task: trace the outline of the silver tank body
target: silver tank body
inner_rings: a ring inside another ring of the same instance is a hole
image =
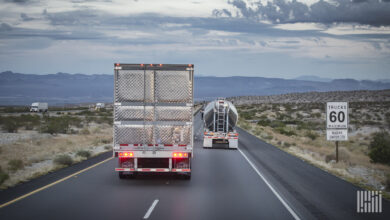
[[[203,116],[205,128],[210,131],[216,131],[216,129],[214,129],[214,116],[218,111],[219,104],[220,105],[224,105],[225,107],[225,116],[227,112],[228,118],[228,124],[229,124],[227,133],[233,131],[238,119],[238,115],[237,111],[235,107],[231,102],[224,100],[215,100],[207,104],[204,110],[204,116]]]

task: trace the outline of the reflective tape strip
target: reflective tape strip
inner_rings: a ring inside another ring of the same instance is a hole
[[[172,172],[189,172],[192,170],[190,169],[172,169]]]
[[[169,169],[161,168],[140,168],[138,169],[137,170],[137,171],[142,172],[169,172]]]
[[[135,169],[133,168],[115,168],[115,171],[135,171]]]

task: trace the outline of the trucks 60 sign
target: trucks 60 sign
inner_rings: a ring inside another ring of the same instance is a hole
[[[348,103],[346,102],[328,102],[327,105],[327,129],[348,129]]]

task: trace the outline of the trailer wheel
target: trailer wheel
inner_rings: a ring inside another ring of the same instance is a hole
[[[125,174],[124,176],[123,172],[119,171],[121,172],[118,172],[118,175],[120,179],[124,179],[125,178]]]
[[[190,180],[191,178],[191,173],[187,173],[183,175],[183,178],[186,180]]]

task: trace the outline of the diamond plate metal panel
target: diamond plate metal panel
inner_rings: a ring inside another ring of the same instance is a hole
[[[152,121],[153,119],[153,106],[116,106],[115,109],[115,120],[118,121],[135,121],[133,120],[141,121],[145,120],[146,121]],[[144,109],[145,107],[145,111],[144,113]],[[145,112],[145,116],[144,118],[144,114]]]
[[[142,70],[118,70],[116,78],[115,87],[115,93],[116,91],[115,100],[117,102],[154,102],[154,92],[153,88],[154,76],[153,71],[147,70],[146,71]]]
[[[159,121],[192,121],[192,108],[190,107],[169,106],[158,106],[157,105],[155,115],[156,113],[156,120]]]
[[[155,81],[156,98],[157,102],[173,102],[192,103],[192,77],[190,71],[156,71],[156,83]]]
[[[153,142],[153,126],[151,125],[139,125],[114,125],[115,143],[116,144],[143,144],[145,141],[145,144],[152,144]]]
[[[157,125],[156,127],[155,125],[155,130],[156,144],[182,144],[189,145],[191,140],[191,130],[192,130],[190,126],[181,126],[161,125]]]

